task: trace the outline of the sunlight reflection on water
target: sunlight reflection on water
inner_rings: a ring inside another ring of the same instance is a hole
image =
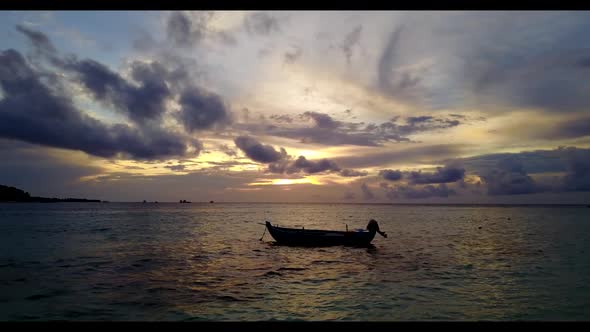
[[[470,320],[550,319],[577,320],[590,318],[589,261],[586,257],[590,244],[590,209],[574,207],[471,207],[308,204],[6,204],[0,205],[0,320],[266,320],[270,319],[305,320]],[[283,226],[331,229],[364,228],[370,218],[375,218],[389,238],[375,237],[373,248],[295,248],[274,245],[268,231],[261,242],[264,219]]]

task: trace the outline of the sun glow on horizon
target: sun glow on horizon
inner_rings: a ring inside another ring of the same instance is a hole
[[[249,183],[248,186],[255,186],[276,185],[284,185],[305,184],[320,185],[324,184],[316,178],[310,177],[304,177],[306,178],[294,179],[259,179],[255,182]]]

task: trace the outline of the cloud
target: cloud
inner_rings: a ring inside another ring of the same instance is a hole
[[[127,115],[134,121],[141,123],[148,119],[156,119],[165,111],[164,102],[172,95],[164,79],[167,73],[165,68],[160,64],[156,62],[149,64],[134,62],[131,67],[131,76],[138,85],[130,83],[120,75],[97,61],[90,59],[79,60],[73,55],[63,58],[59,57],[56,50],[47,36],[40,32],[17,26],[18,30],[26,35],[43,56],[53,64],[63,69],[73,72],[88,91],[92,93],[93,97],[104,104],[112,106],[117,110]]]
[[[174,12],[169,18],[167,24],[167,31],[168,37],[174,41],[178,46],[192,45],[194,41],[191,31],[191,21],[187,16],[180,12]]]
[[[380,176],[387,180],[392,181],[397,181],[401,179],[402,179],[402,172],[398,170],[394,170],[386,169],[387,170],[383,170],[379,171],[379,176]]]
[[[27,28],[26,26],[18,24],[20,25],[16,25],[16,29],[20,32],[27,36],[29,40],[35,49],[37,53],[37,55],[50,56],[56,53],[56,49],[55,48],[47,36],[39,31]]]
[[[86,176],[98,175],[103,171],[100,167],[92,166],[86,162],[79,164],[73,163],[69,160],[64,160],[44,147],[39,147],[28,143],[16,141],[9,139],[0,139],[0,154],[2,158],[0,165],[0,184],[12,186],[28,191],[33,196],[56,197],[78,197],[95,198],[95,194],[79,194],[79,179]]]
[[[370,189],[365,182],[361,184],[361,188],[363,195],[363,199],[366,200],[373,200],[377,197],[375,195]]]
[[[229,112],[220,96],[212,93],[208,93],[198,88],[191,88],[184,91],[180,97],[179,102],[181,106],[180,117],[187,131],[190,132],[197,130],[207,129],[219,124],[229,121]]]
[[[407,177],[411,184],[423,184],[446,183],[455,182],[460,180],[464,178],[465,173],[465,169],[448,166],[443,167],[438,167],[435,173],[420,172],[410,172]]]
[[[368,174],[368,172],[364,171],[358,171],[350,169],[342,169],[339,174],[344,177],[356,177],[367,176]]]
[[[435,161],[435,163],[450,164],[460,164],[469,172],[478,174],[482,174],[496,169],[498,164],[503,160],[508,159],[518,163],[524,172],[531,173],[564,172],[568,169],[565,162],[564,147],[552,150],[523,151],[518,153],[505,153],[478,155],[466,158],[457,158]],[[579,149],[582,151],[588,151],[584,149]]]
[[[92,95],[94,99],[126,115],[133,121],[142,126],[159,119],[167,111],[166,102],[176,98],[182,107],[177,117],[189,133],[199,130],[208,129],[226,123],[230,120],[230,113],[221,97],[213,93],[207,92],[193,83],[189,77],[186,65],[180,61],[174,61],[176,68],[169,68],[162,62],[155,60],[148,63],[137,61],[130,62],[130,76],[133,81],[129,81],[103,64],[91,59],[78,60],[74,55],[62,58],[53,53],[49,59],[53,64],[61,68],[74,73],[80,82]],[[34,32],[44,38],[38,37],[34,40],[40,39],[46,41],[43,45],[48,45],[52,47],[48,38],[40,32]],[[184,20],[179,16],[172,15],[171,19]],[[202,17],[210,17],[207,13]],[[176,13],[185,18],[182,13]]]
[[[168,18],[166,28],[168,38],[173,41],[176,46],[185,47],[193,46],[205,38],[208,33],[208,24],[215,14],[212,12],[199,12],[195,13],[189,17],[189,16],[181,12],[173,12]],[[231,41],[231,36],[225,36],[226,39]]]
[[[131,68],[132,76],[139,86],[132,84],[104,65],[91,59],[80,60],[70,59],[64,65],[65,69],[75,72],[83,85],[92,93],[94,98],[128,115],[130,119],[139,123],[149,120],[156,120],[163,114],[166,109],[164,104],[167,99],[171,97],[171,93],[164,79],[166,71],[162,65],[156,62],[149,64],[134,62]]]
[[[584,64],[590,57],[590,51],[582,48],[575,48],[571,50],[558,50],[538,54],[532,53],[516,59],[509,64],[502,61],[495,62],[491,61],[487,63],[487,68],[478,76],[473,90],[483,98],[494,98],[499,103],[509,106],[537,108],[549,111],[585,111],[590,105],[585,92],[590,85],[586,84],[584,78],[588,73],[590,68]]]
[[[419,146],[413,146],[400,150],[387,149],[373,152],[369,151],[360,155],[356,155],[334,158],[336,162],[344,166],[356,168],[365,167],[373,167],[377,165],[387,165],[393,163],[402,161],[405,163],[435,163],[446,164],[447,158],[451,156],[458,156],[468,151],[469,145],[461,144],[440,144],[442,145]],[[439,161],[445,157],[445,162]],[[453,159],[448,159],[449,163]]]
[[[264,145],[259,142],[253,138],[248,136],[238,136],[234,141],[237,147],[241,150],[251,159],[258,162],[265,163],[271,163],[276,162],[286,157],[286,151],[281,148],[281,151],[276,151],[272,146],[268,145]]]
[[[586,149],[565,148],[561,150],[565,157],[565,161],[567,166],[567,174],[564,176],[563,183],[565,190],[572,191],[590,191],[590,150]]]
[[[590,118],[586,117],[581,117],[574,119],[569,119],[561,122],[555,125],[551,128],[536,134],[544,138],[551,139],[562,139],[575,138],[582,137],[590,135]]]
[[[82,151],[94,155],[104,157],[114,157],[120,153],[141,159],[149,159],[190,154],[197,155],[202,147],[197,140],[184,137],[180,135],[155,128],[146,128],[142,131],[124,124],[107,125],[79,111],[68,97],[60,90],[58,83],[50,89],[42,82],[42,78],[49,74],[40,74],[31,67],[20,53],[14,50],[5,50],[0,53],[0,87],[5,97],[0,102],[0,136],[38,144]]]
[[[501,159],[497,164],[497,168],[491,171],[481,175],[481,177],[487,186],[488,195],[509,195],[528,194],[542,191],[542,188],[539,187],[531,177],[527,175],[522,165],[518,160],[511,158]]]
[[[301,156],[294,160],[291,156],[286,156],[277,162],[269,165],[268,172],[273,173],[286,174],[290,174],[303,172],[307,174],[326,173],[335,173],[344,177],[358,177],[367,176],[369,172],[349,169],[341,169],[333,160],[325,158],[313,161]]]
[[[359,43],[361,35],[362,29],[362,25],[359,25],[346,35],[346,36],[342,42],[339,46],[346,58],[348,64],[350,64],[353,50],[353,47]]]
[[[590,191],[590,149],[586,149],[571,147],[560,147],[552,150],[525,151],[517,153],[489,154],[465,158],[449,159],[437,162],[461,164],[465,168],[467,173],[475,174],[481,177],[488,190],[488,195],[516,195],[552,191],[550,192]],[[549,177],[542,175],[553,174]],[[531,173],[537,177],[531,177]]]
[[[329,159],[325,158],[315,161],[308,160],[303,156],[299,156],[291,165],[292,168],[298,171],[303,171],[308,174],[320,173],[327,171],[340,171],[340,168],[336,164],[336,163]]]
[[[457,195],[455,191],[449,188],[444,183],[437,186],[428,185],[421,187],[407,186],[403,185],[392,187],[385,187],[386,196],[390,199],[404,198],[411,199],[420,199],[432,197],[447,197],[453,195]]]
[[[275,123],[245,123],[235,124],[234,128],[252,133],[256,132],[265,135],[296,139],[303,143],[311,143],[334,146],[339,145],[380,146],[387,142],[413,142],[408,136],[421,133],[443,130],[460,125],[461,121],[440,116],[408,117],[405,123],[401,122],[398,117],[378,125],[340,121],[336,120],[329,114],[318,112],[307,111],[296,116],[286,115],[273,115],[269,118]],[[309,120],[312,120],[312,126],[309,125]]]
[[[333,120],[332,117],[327,114],[315,112],[306,112],[302,114],[305,117],[310,118],[314,121],[315,125],[317,128],[328,129],[334,129],[340,126],[338,122]]]
[[[219,146],[219,150],[226,154],[227,155],[232,157],[236,157],[237,155],[237,151],[226,144],[223,144]]]
[[[393,170],[387,169],[379,171],[379,176],[388,181],[398,181],[404,178],[411,184],[426,184],[447,183],[461,181],[465,175],[465,169],[449,166],[444,167],[438,167],[436,172],[402,172],[398,170]],[[384,185],[388,186],[385,182]]]
[[[303,54],[303,50],[299,47],[294,47],[293,50],[284,53],[284,62],[288,64],[294,64]]]
[[[264,12],[256,12],[250,14],[244,18],[244,25],[247,31],[252,34],[263,35],[268,35],[274,32],[280,31],[278,19],[268,13]]]
[[[290,115],[286,114],[280,115],[274,114],[270,116],[270,120],[271,119],[279,123],[293,123],[293,117]],[[247,121],[247,118],[246,119]]]
[[[405,27],[401,26],[395,29],[391,34],[387,43],[381,55],[377,66],[378,82],[379,89],[385,94],[404,101],[414,102],[425,96],[420,86],[422,79],[419,72],[415,70],[402,68],[397,66],[400,44],[400,40]]]
[[[180,165],[176,165],[164,166],[164,167],[174,171],[184,171],[186,167],[187,166],[183,165],[179,164]]]
[[[270,145],[265,145],[259,142],[255,139],[249,136],[239,136],[234,139],[236,146],[241,150],[252,160],[257,162],[269,164],[267,170],[268,173],[290,174],[303,172],[307,174],[312,174],[328,172],[336,173],[344,177],[360,177],[369,174],[365,171],[359,171],[351,169],[342,169],[332,160],[325,158],[317,160],[308,160],[305,156],[300,156],[295,159],[291,156],[287,154],[286,150],[282,148],[278,151]]]

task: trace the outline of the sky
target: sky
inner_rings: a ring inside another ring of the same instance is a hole
[[[558,11],[505,12],[413,11],[279,11],[94,11],[34,12],[2,11],[0,21],[0,184],[18,187],[36,196],[89,198],[113,201],[163,201],[275,202],[577,204],[590,204],[590,38],[590,13]]]

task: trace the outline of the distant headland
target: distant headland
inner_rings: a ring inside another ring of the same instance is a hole
[[[51,198],[31,196],[29,193],[17,188],[8,186],[0,185],[0,202],[37,202],[44,203],[67,202],[101,202],[101,200],[97,200],[80,198],[67,198],[63,199],[57,198]]]

